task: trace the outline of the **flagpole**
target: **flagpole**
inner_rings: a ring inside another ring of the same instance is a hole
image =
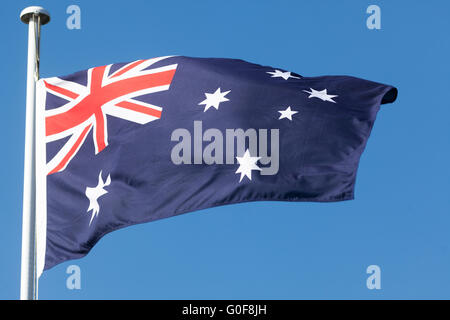
[[[39,52],[40,26],[50,22],[50,16],[48,12],[41,7],[32,6],[23,9],[20,15],[21,21],[28,25],[28,49],[27,72],[26,111],[25,142],[24,166],[23,207],[22,230],[21,278],[20,293],[20,300],[32,300],[37,299],[36,254],[35,214],[36,200],[35,194],[36,192],[36,181],[35,177],[36,171],[35,152],[36,148],[35,143],[35,96],[36,82],[39,77]]]

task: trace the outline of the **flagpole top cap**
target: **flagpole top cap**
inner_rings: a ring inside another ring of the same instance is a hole
[[[40,21],[41,25],[43,25],[47,24],[50,20],[50,15],[48,11],[43,8],[39,6],[31,6],[22,10],[20,14],[20,18],[23,23],[28,24],[34,14],[35,15],[40,16]]]

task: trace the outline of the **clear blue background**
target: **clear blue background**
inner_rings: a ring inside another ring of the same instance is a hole
[[[41,5],[51,12],[52,22],[43,27],[41,47],[41,77],[64,75],[93,66],[171,54],[205,57],[230,57],[286,69],[308,76],[345,74],[394,85],[399,89],[399,97],[394,104],[382,107],[360,164],[356,188],[356,200],[330,204],[260,202],[219,207],[123,229],[105,236],[85,258],[62,264],[44,273],[40,281],[40,299],[419,299],[450,299],[450,105],[449,101],[450,85],[450,1],[283,1],[134,1],[42,1],[4,1],[0,10],[1,24],[1,115],[0,136],[1,146],[0,299],[17,299],[19,295],[27,37],[27,27],[19,21],[20,10],[29,5]],[[73,263],[79,265],[82,273],[82,290],[66,289],[66,268]],[[366,286],[366,269],[371,263],[382,267],[381,290],[368,290]],[[381,6],[382,30],[368,30],[366,9],[371,3]],[[81,9],[81,30],[68,30],[66,8],[77,3]]]

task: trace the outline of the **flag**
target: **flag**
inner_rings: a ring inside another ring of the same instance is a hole
[[[38,269],[48,269],[62,262],[85,256],[102,236],[117,229],[215,206],[252,201],[304,201],[327,202],[353,199],[357,167],[381,104],[390,103],[396,99],[397,89],[391,86],[350,76],[305,77],[293,72],[233,59],[169,56],[96,67],[66,76],[42,79],[37,82],[37,161]]]

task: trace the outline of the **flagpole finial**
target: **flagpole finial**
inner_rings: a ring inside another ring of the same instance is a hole
[[[35,15],[40,16],[40,24],[43,25],[47,24],[50,20],[50,15],[48,11],[43,8],[39,6],[31,6],[22,10],[20,14],[20,18],[23,23],[28,24],[32,16]]]

